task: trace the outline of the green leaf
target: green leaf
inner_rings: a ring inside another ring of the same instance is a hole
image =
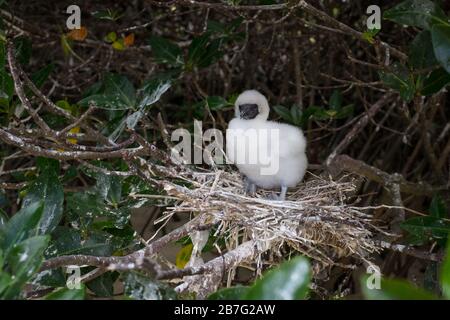
[[[0,297],[3,297],[3,294],[8,287],[10,287],[13,282],[12,276],[5,272],[0,272]]]
[[[92,13],[93,16],[99,19],[115,21],[122,17],[123,14],[120,14],[119,11],[110,9],[105,9],[107,10],[102,10],[96,11]]]
[[[134,108],[136,103],[136,92],[134,87],[127,77],[117,74],[108,73],[104,77],[102,84],[102,90],[96,90],[96,93],[86,97],[78,102],[79,105],[86,107],[92,104],[99,108],[103,108],[111,110],[125,110]]]
[[[343,107],[339,110],[335,116],[336,119],[342,119],[347,118],[353,114],[354,110],[354,105],[352,104],[350,104]]]
[[[414,217],[407,220],[401,224],[402,228],[410,233],[413,237],[413,244],[422,244],[428,242],[432,238],[440,241],[441,243],[446,241],[447,237],[450,232],[450,223],[446,220],[432,216],[426,216],[424,217]]]
[[[186,65],[188,70],[191,70],[195,67],[204,68],[210,65],[218,60],[224,53],[220,50],[221,44],[224,40],[222,38],[212,39],[210,38],[211,34],[207,32],[199,37],[194,38],[189,47],[187,61]]]
[[[88,236],[82,236],[81,231],[66,227],[58,227],[52,235],[53,239],[50,245],[46,251],[46,257],[52,257],[64,255],[79,254],[85,254],[99,256],[106,256],[111,255],[114,250],[112,243],[111,235],[98,231],[97,232],[91,231]]]
[[[211,294],[208,298],[208,300],[239,300],[244,296],[247,294],[249,287],[241,286],[235,286],[237,287],[224,288],[219,290],[214,293]]]
[[[220,110],[229,106],[231,106],[231,105],[227,100],[220,96],[208,96],[205,101],[208,106],[210,109],[211,110]]]
[[[440,195],[435,195],[432,199],[432,203],[431,201],[429,212],[430,210],[430,215],[433,216],[437,218],[446,218],[450,215],[449,214],[445,203]]]
[[[285,300],[304,299],[308,292],[308,288],[311,278],[311,272],[309,263],[307,259],[303,257],[295,257],[289,261],[285,262],[277,268],[266,273],[262,279],[256,281],[254,285],[250,287],[243,299],[260,300]]]
[[[399,91],[401,98],[407,102],[411,101],[414,96],[415,90],[415,86],[412,75],[406,67],[399,63],[394,63],[391,67],[391,72],[383,71],[385,70],[379,72],[380,78],[385,85],[395,90]]]
[[[6,212],[1,209],[0,210],[0,231],[2,227],[7,223],[8,219],[6,213]]]
[[[52,292],[44,297],[45,300],[84,300],[85,298],[85,286],[83,285],[82,284],[80,289],[61,288],[53,292]]]
[[[121,178],[118,176],[108,175],[100,172],[96,174],[97,181],[96,184],[96,188],[99,193],[103,199],[110,202],[110,203],[117,204],[120,202],[121,196]]]
[[[63,211],[64,194],[63,187],[58,178],[59,166],[59,161],[53,159],[39,158],[37,162],[40,172],[39,176],[31,185],[28,189],[25,197],[23,201],[22,207],[26,207],[36,202],[42,201],[43,205],[43,211],[40,224],[39,229],[42,234],[49,233],[58,225],[62,217]]]
[[[112,47],[116,50],[121,51],[125,50],[126,47],[123,39],[119,39],[117,40],[112,43]]]
[[[162,299],[171,300],[176,299],[176,295],[174,291],[168,286],[163,283],[157,282],[142,275],[134,272],[130,272],[126,274],[125,283],[124,294],[130,298],[137,300],[164,300]]]
[[[403,280],[393,279],[381,279],[381,289],[369,289],[366,284],[366,277],[362,277],[361,284],[362,291],[366,299],[373,300],[431,300],[438,299],[434,295],[407,282]]]
[[[16,244],[29,237],[37,233],[37,229],[43,212],[43,202],[36,202],[28,206],[23,208],[14,215],[0,230],[1,247],[5,253],[9,250]]]
[[[29,61],[31,57],[31,53],[32,45],[31,40],[23,36],[14,39],[15,51],[16,57],[18,58],[18,62],[22,65],[28,64]]]
[[[385,11],[383,15],[384,19],[387,19],[403,25],[414,26],[429,30],[434,23],[446,23],[447,18],[437,4],[430,0],[406,0],[392,8]]]
[[[340,108],[342,105],[343,100],[342,93],[338,90],[334,90],[332,95],[330,98],[329,105],[331,109],[336,110],[340,109]]]
[[[450,300],[450,241],[448,241],[447,245],[446,254],[445,258],[442,264],[440,275],[441,285],[443,294],[446,299]]]
[[[91,291],[96,295],[100,297],[112,297],[114,293],[114,283],[116,280],[119,274],[116,272],[108,272],[90,281],[86,284],[90,291]]]
[[[5,68],[6,60],[6,52],[5,43],[4,41],[0,41],[0,70],[3,70],[4,66]]]
[[[146,83],[139,91],[141,98],[138,108],[139,109],[152,105],[158,101],[159,101],[161,97],[172,85],[171,80],[166,79],[162,80],[156,79]]]
[[[4,69],[0,69],[0,99],[4,101],[6,105],[7,105],[12,98],[14,93],[14,85],[12,77],[7,73],[6,73]]]
[[[169,64],[173,66],[179,66],[183,64],[183,59],[182,50],[175,44],[163,38],[156,36],[152,36],[149,41],[152,49],[152,52],[157,62],[165,63]]]
[[[421,69],[430,67],[436,65],[437,61],[434,55],[432,42],[431,38],[431,34],[428,30],[424,30],[418,34],[411,43],[409,47],[409,62],[410,66],[416,69]]]
[[[105,37],[105,41],[111,43],[112,43],[117,40],[117,34],[114,32],[109,32]]]
[[[50,236],[47,235],[43,236],[37,236],[29,238],[14,246],[8,255],[7,259],[8,263],[8,268],[13,276],[13,283],[5,291],[2,298],[11,299],[15,297],[20,293],[21,289],[25,284],[34,274],[39,268],[43,260],[43,253],[49,242]]]
[[[292,119],[292,123],[295,125],[301,125],[302,116],[302,112],[300,108],[296,105],[292,105],[294,106],[291,106],[290,112]]]
[[[286,121],[291,123],[293,119],[292,120],[292,115],[289,108],[279,105],[273,107],[274,111],[280,116],[282,117],[282,119]]]
[[[432,34],[432,40],[434,52],[436,58],[444,69],[450,74],[450,25],[443,25],[437,24],[432,27],[431,36]]]
[[[446,72],[443,68],[439,68],[439,69],[432,71],[428,77],[424,79],[421,91],[421,94],[425,96],[431,95],[438,92],[439,91],[450,83],[450,74]]]
[[[103,94],[95,94],[82,99],[82,100],[78,101],[78,104],[83,107],[87,107],[91,105],[93,105],[98,108],[117,110],[125,110],[129,108],[128,106],[124,106],[120,101],[118,101],[111,97],[107,96]]]
[[[54,65],[53,64],[49,64],[31,75],[31,79],[32,81],[38,88],[41,87],[48,78],[50,74],[53,70],[54,69]]]
[[[104,78],[105,94],[110,97],[114,97],[114,98],[119,100],[123,105],[129,108],[135,105],[136,96],[136,91],[133,85],[126,76],[121,75],[117,74],[107,73]]]
[[[381,29],[372,28],[374,29],[369,29],[364,32],[363,31],[362,38],[365,40],[371,44],[372,44],[375,42],[374,37],[379,33]]]
[[[324,108],[317,106],[311,106],[304,110],[302,117],[302,121],[304,124],[311,118],[317,120],[327,120],[334,116],[328,112]]]

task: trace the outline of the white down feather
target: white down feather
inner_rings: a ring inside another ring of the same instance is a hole
[[[226,145],[227,155],[230,161],[236,165],[241,173],[245,175],[249,180],[257,186],[264,188],[285,187],[294,187],[301,181],[305,174],[307,167],[307,159],[305,151],[306,147],[306,140],[301,129],[290,125],[267,120],[269,112],[269,106],[265,97],[256,90],[249,90],[243,92],[237,99],[235,104],[236,118],[232,119],[229,124],[226,136]],[[239,106],[242,104],[258,104],[258,115],[253,119],[247,120],[240,118]],[[267,148],[268,159],[257,157],[255,162],[250,162],[252,153],[261,152],[261,148]],[[242,133],[251,131],[252,129],[257,134],[250,138]],[[272,136],[270,130],[277,130],[279,134]],[[270,167],[276,169],[276,163],[278,159],[278,170],[269,170]]]

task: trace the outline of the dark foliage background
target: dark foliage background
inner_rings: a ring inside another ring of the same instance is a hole
[[[385,278],[402,278],[422,288],[422,292],[401,281],[386,282],[382,296],[366,293],[366,297],[408,298],[449,296],[449,262],[442,266],[450,225],[448,206],[450,143],[449,105],[447,87],[450,82],[450,2],[417,0],[399,1],[238,1],[75,1],[1,1],[0,94],[0,227],[0,296],[4,298],[66,298],[129,297],[138,299],[183,297],[173,292],[173,284],[155,280],[153,272],[129,269],[109,271],[105,267],[117,262],[114,257],[126,256],[143,247],[143,240],[160,228],[153,225],[171,202],[149,197],[144,203],[133,194],[165,195],[157,180],[173,176],[162,168],[168,161],[163,154],[167,149],[164,131],[182,127],[193,130],[193,119],[203,120],[203,128],[215,127],[223,131],[232,117],[234,100],[242,90],[253,88],[266,94],[272,107],[270,118],[302,127],[308,140],[308,157],[314,173],[349,171],[359,177],[355,203],[360,206],[374,206],[370,213],[385,231],[396,235],[387,240],[395,246],[373,257]],[[322,280],[317,278],[309,297],[327,299],[339,297],[361,298],[360,279],[366,268],[361,263],[355,271],[333,266]],[[60,267],[69,264],[90,265],[82,270],[85,286],[78,290],[64,289],[69,275]],[[380,31],[371,31],[366,28],[367,6],[378,4],[384,17]],[[66,29],[66,8],[73,3],[81,8],[81,31],[76,32]],[[189,238],[169,238],[179,251],[176,264],[181,270],[190,255]],[[80,255],[108,257],[104,260],[56,260],[56,256]],[[155,176],[149,177],[136,159],[140,155],[155,166]],[[251,293],[233,291],[234,297],[266,297],[263,289],[253,288]],[[146,220],[135,225],[132,213],[140,206],[147,208]],[[286,274],[307,261],[300,259],[279,269]],[[305,280],[292,298],[306,297]],[[214,256],[221,255],[211,243],[207,251]],[[235,281],[251,286],[252,276]],[[186,222],[186,217],[174,217],[180,226]],[[169,235],[174,226],[167,225],[162,232]],[[38,97],[40,92],[56,104]],[[269,275],[266,286],[274,286]]]

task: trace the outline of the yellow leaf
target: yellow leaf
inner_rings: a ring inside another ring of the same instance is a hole
[[[117,37],[117,36],[115,32],[109,32],[105,38],[106,41],[111,43],[115,41],[116,41]]]
[[[187,263],[188,263],[192,253],[193,246],[192,244],[188,244],[180,249],[176,256],[176,264],[177,268],[182,269],[184,268]]]
[[[332,110],[327,110],[326,113],[331,117],[332,117],[336,116],[337,112],[338,111]]]
[[[125,49],[124,42],[123,44],[123,39],[120,39],[120,40],[113,42],[112,47],[117,50],[121,51]]]
[[[75,127],[69,130],[69,133],[76,134],[80,132],[80,127],[76,126],[78,127]],[[67,142],[71,144],[77,144],[77,139],[75,138],[69,138],[65,140],[67,141]]]
[[[74,29],[70,31],[67,35],[67,37],[73,40],[79,41],[83,41],[87,36],[88,33],[87,28],[82,26],[80,29]]]
[[[65,56],[68,56],[70,54],[71,50],[69,41],[67,37],[63,34],[61,37],[61,45]]]
[[[128,47],[133,45],[134,43],[135,37],[133,33],[132,33],[128,35],[124,38],[124,45]]]

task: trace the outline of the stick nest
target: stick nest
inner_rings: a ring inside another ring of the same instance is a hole
[[[196,170],[179,176],[183,183],[165,182],[165,189],[168,194],[179,199],[176,205],[168,208],[167,218],[177,212],[192,212],[205,215],[209,220],[219,222],[216,235],[223,236],[229,250],[235,248],[241,243],[252,239],[262,245],[261,253],[267,251],[278,254],[287,247],[306,255],[323,266],[337,265],[352,267],[348,265],[342,265],[339,261],[346,257],[354,257],[369,262],[367,258],[370,253],[379,251],[372,239],[374,231],[378,230],[368,214],[364,213],[364,209],[347,204],[348,198],[355,193],[354,179],[349,176],[344,176],[337,181],[308,173],[303,181],[294,189],[290,189],[285,201],[277,201],[266,199],[272,191],[259,190],[255,195],[245,195],[242,177],[238,172],[218,170],[214,171],[206,171]]]

